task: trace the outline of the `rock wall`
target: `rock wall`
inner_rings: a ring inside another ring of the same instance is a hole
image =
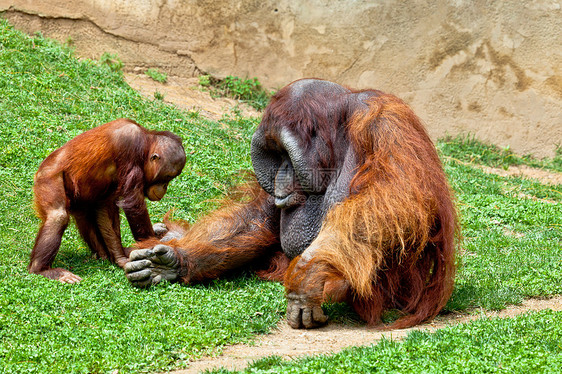
[[[46,35],[64,41],[71,40],[82,57],[98,58],[104,52],[117,52],[129,70],[158,67],[174,75],[191,76],[204,72],[219,76],[233,75],[257,77],[268,87],[275,88],[302,77],[326,78],[356,88],[376,88],[396,94],[406,100],[423,119],[433,137],[463,133],[523,153],[531,153],[537,156],[553,156],[557,146],[562,145],[562,1],[546,0],[503,1],[465,0],[436,1],[364,0],[346,1],[312,0],[304,2],[285,0],[242,0],[238,1],[196,0],[0,0],[0,10],[15,26],[28,32],[40,30]]]

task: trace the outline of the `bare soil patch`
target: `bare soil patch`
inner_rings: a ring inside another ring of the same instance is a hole
[[[161,83],[156,81],[144,74],[124,73],[124,77],[127,83],[145,97],[154,99],[155,92],[162,94],[164,102],[171,103],[182,109],[198,112],[201,115],[212,120],[219,120],[224,114],[236,109],[244,116],[249,117],[256,117],[260,114],[253,108],[236,100],[228,98],[213,98],[208,91],[205,91],[200,88],[198,78],[187,78],[176,76],[168,76],[166,83]]]
[[[223,348],[222,355],[215,357],[207,357],[194,361],[187,370],[177,371],[173,374],[187,374],[198,373],[203,370],[222,367],[232,370],[241,370],[253,361],[269,356],[274,355],[289,359],[301,356],[329,353],[335,353],[347,347],[354,346],[364,346],[374,344],[384,338],[398,340],[405,338],[413,330],[432,331],[449,326],[471,321],[481,318],[504,317],[512,317],[526,312],[547,309],[562,311],[562,295],[549,299],[528,299],[518,306],[512,306],[500,311],[491,311],[474,310],[469,313],[451,313],[436,317],[432,322],[406,329],[386,331],[371,329],[364,326],[352,326],[333,324],[314,330],[296,330],[289,327],[285,321],[281,321],[275,331],[268,335],[259,336],[250,344],[240,344]]]
[[[509,166],[507,170],[500,168],[495,168],[484,166],[481,167],[483,171],[505,177],[519,177],[538,180],[541,183],[553,185],[562,184],[562,174],[554,171],[549,171],[541,169],[533,168],[526,165],[520,165],[516,166]]]

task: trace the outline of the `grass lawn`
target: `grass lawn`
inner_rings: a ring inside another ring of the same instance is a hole
[[[46,155],[83,131],[120,117],[129,117],[151,129],[171,130],[183,138],[188,160],[183,174],[172,182],[165,199],[148,207],[155,222],[169,209],[176,209],[174,216],[192,221],[216,205],[214,199],[223,195],[236,181],[240,170],[250,168],[249,141],[258,121],[231,115],[216,123],[154,100],[144,99],[124,83],[120,73],[99,62],[76,59],[70,50],[40,36],[29,38],[0,20],[0,187],[4,195],[0,202],[0,339],[0,373],[100,373],[155,372],[188,366],[188,360],[220,350],[222,346],[239,342],[270,330],[284,316],[286,304],[281,284],[259,281],[250,273],[195,286],[164,284],[145,290],[132,289],[121,270],[107,261],[94,260],[72,225],[68,228],[54,266],[65,267],[84,279],[79,285],[60,284],[26,272],[26,268],[39,223],[32,210],[32,176]],[[562,157],[544,161],[522,158],[470,140],[439,141],[438,147],[458,200],[465,240],[454,294],[446,310],[463,310],[474,307],[497,309],[529,297],[544,297],[562,293],[562,187],[486,174],[476,167],[477,163],[498,166],[521,163],[561,171]],[[506,320],[480,321],[431,334],[414,333],[403,343],[385,341],[372,348],[354,349],[326,358],[313,358],[282,365],[275,356],[259,362],[252,370],[317,372],[322,368],[332,372],[363,372],[379,366],[383,371],[436,372],[465,370],[500,371],[520,365],[547,371],[562,363],[561,313],[543,312]],[[124,221],[123,242],[131,244],[133,239]]]

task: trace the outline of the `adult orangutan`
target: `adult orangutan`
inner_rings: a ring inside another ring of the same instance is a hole
[[[30,258],[29,272],[43,275],[48,278],[68,283],[78,283],[82,278],[65,269],[51,267],[60,246],[62,236],[69,222],[69,215],[74,216],[79,232],[94,254],[104,259],[108,258],[122,267],[128,260],[129,249],[121,245],[119,206],[124,210],[135,240],[145,239],[155,235],[144,200],[145,196],[154,201],[160,200],[166,194],[168,183],[182,171],[186,158],[180,137],[166,131],[150,131],[127,119],[119,119],[80,134],[52,153],[42,162],[34,178],[35,208],[42,221]]]
[[[252,139],[251,158],[259,186],[253,188],[251,202],[230,204],[190,227],[176,223],[168,223],[169,234],[165,242],[152,239],[138,243],[125,267],[126,276],[135,286],[144,287],[164,279],[191,283],[218,277],[228,270],[242,267],[270,255],[271,268],[262,275],[284,276],[288,303],[287,322],[295,328],[320,326],[328,320],[321,307],[322,302],[349,301],[363,319],[372,325],[379,323],[384,309],[399,309],[403,314],[391,327],[402,328],[433,318],[442,308],[452,292],[455,264],[456,213],[450,190],[435,149],[419,119],[405,103],[394,96],[374,90],[355,91],[327,81],[312,79],[295,81],[280,90],[272,99]],[[274,254],[280,247],[282,254]]]

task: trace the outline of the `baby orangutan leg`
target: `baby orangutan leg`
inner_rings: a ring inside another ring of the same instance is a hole
[[[324,313],[321,307],[323,302],[339,302],[347,300],[349,285],[345,279],[331,266],[324,262],[316,261],[314,258],[308,259],[306,250],[302,256],[298,256],[291,262],[285,280],[288,304],[287,311],[287,321],[290,326],[294,328],[313,328],[321,326],[327,322],[328,318]]]
[[[52,264],[61,244],[62,236],[69,222],[69,214],[62,206],[58,206],[54,204],[40,210],[43,222],[37,235],[34,247],[31,253],[28,269],[30,273],[43,275],[47,278],[57,280],[63,283],[79,283],[82,279],[68,270],[61,268],[52,268]]]

